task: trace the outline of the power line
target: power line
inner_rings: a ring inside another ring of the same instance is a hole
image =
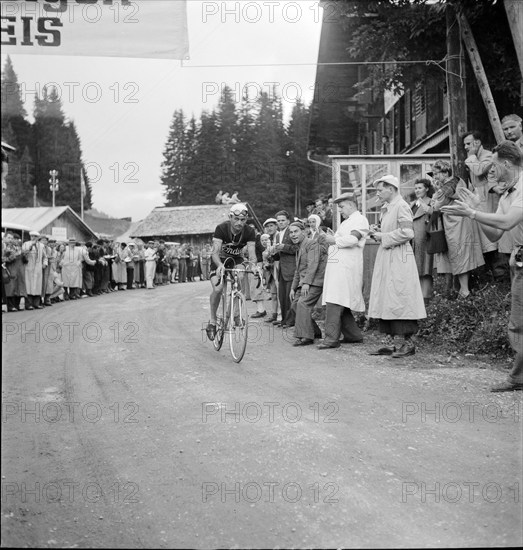
[[[272,63],[250,64],[227,64],[205,65],[185,65],[183,59],[181,63],[182,68],[221,68],[244,67],[277,67],[300,66],[325,66],[376,65],[383,65],[390,64],[394,65],[415,64],[438,64],[447,59],[442,60],[414,60],[410,61],[406,60],[400,61],[365,61],[343,62],[302,63]]]

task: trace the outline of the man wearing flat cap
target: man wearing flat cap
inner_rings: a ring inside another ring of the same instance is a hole
[[[333,201],[337,205],[344,220],[339,227],[334,235],[326,235],[325,240],[329,246],[328,259],[325,275],[322,303],[326,305],[325,336],[324,342],[317,347],[321,350],[339,347],[341,333],[345,343],[355,343],[363,341],[362,333],[353,316],[352,311],[365,312],[365,304],[362,290],[363,284],[363,252],[369,228],[368,219],[358,211],[357,197],[350,193],[344,193]]]
[[[82,261],[89,265],[95,265],[96,261],[90,259],[85,248],[78,246],[75,238],[69,238],[69,240],[62,257],[60,261],[60,265],[62,269],[62,278],[65,290],[64,300],[73,300],[80,297],[80,291],[83,284],[82,267]]]
[[[318,240],[308,238],[306,227],[301,221],[295,221],[289,225],[290,238],[293,244],[298,247],[296,262],[296,268],[293,279],[290,294],[292,306],[295,311],[295,334],[296,339],[292,346],[304,346],[314,344],[314,337],[321,337],[321,331],[312,318],[312,312],[322,293],[327,257],[326,247],[322,246]]]
[[[377,195],[382,204],[381,213],[381,229],[371,228],[370,235],[380,244],[375,261],[371,286],[369,309],[369,317],[379,319],[379,331],[386,334],[386,341],[384,346],[371,353],[371,355],[392,355],[395,359],[415,354],[415,347],[411,337],[418,331],[418,320],[426,317],[426,313],[414,254],[410,242],[414,237],[412,212],[408,204],[402,197],[399,191],[399,179],[392,175],[387,175],[373,182],[377,187]],[[405,340],[398,350],[395,345],[394,338],[401,335]]]

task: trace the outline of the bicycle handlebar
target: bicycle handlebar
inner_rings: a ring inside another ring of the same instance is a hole
[[[231,268],[225,267],[225,262],[231,258],[227,258],[223,263],[224,265],[222,275],[214,286],[217,287],[222,284],[224,277],[225,273],[236,273],[253,274],[258,275],[261,280],[261,275],[258,270],[255,270],[243,268],[235,268],[237,267]],[[243,262],[238,265],[246,266],[251,266],[253,262]]]

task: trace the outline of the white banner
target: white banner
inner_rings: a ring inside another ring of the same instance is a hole
[[[67,239],[67,228],[65,227],[52,227],[51,230],[51,236],[57,240],[58,241],[66,241]]]
[[[8,54],[27,54],[174,59],[188,59],[188,42],[186,0],[2,0],[0,4],[2,52]]]

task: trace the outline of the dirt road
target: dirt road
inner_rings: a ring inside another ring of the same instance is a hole
[[[366,354],[376,342],[369,336],[366,342],[326,351],[291,347],[292,336],[253,320],[246,357],[235,365],[225,344],[218,354],[200,332],[208,317],[207,282],[143,289],[56,305],[41,312],[23,312],[3,315],[2,500],[2,544],[7,546],[172,548],[185,547],[335,547],[516,546],[523,545],[521,491],[522,461],[521,393],[489,394],[489,385],[504,380],[506,374],[469,360],[447,361],[424,351],[401,361]]]

